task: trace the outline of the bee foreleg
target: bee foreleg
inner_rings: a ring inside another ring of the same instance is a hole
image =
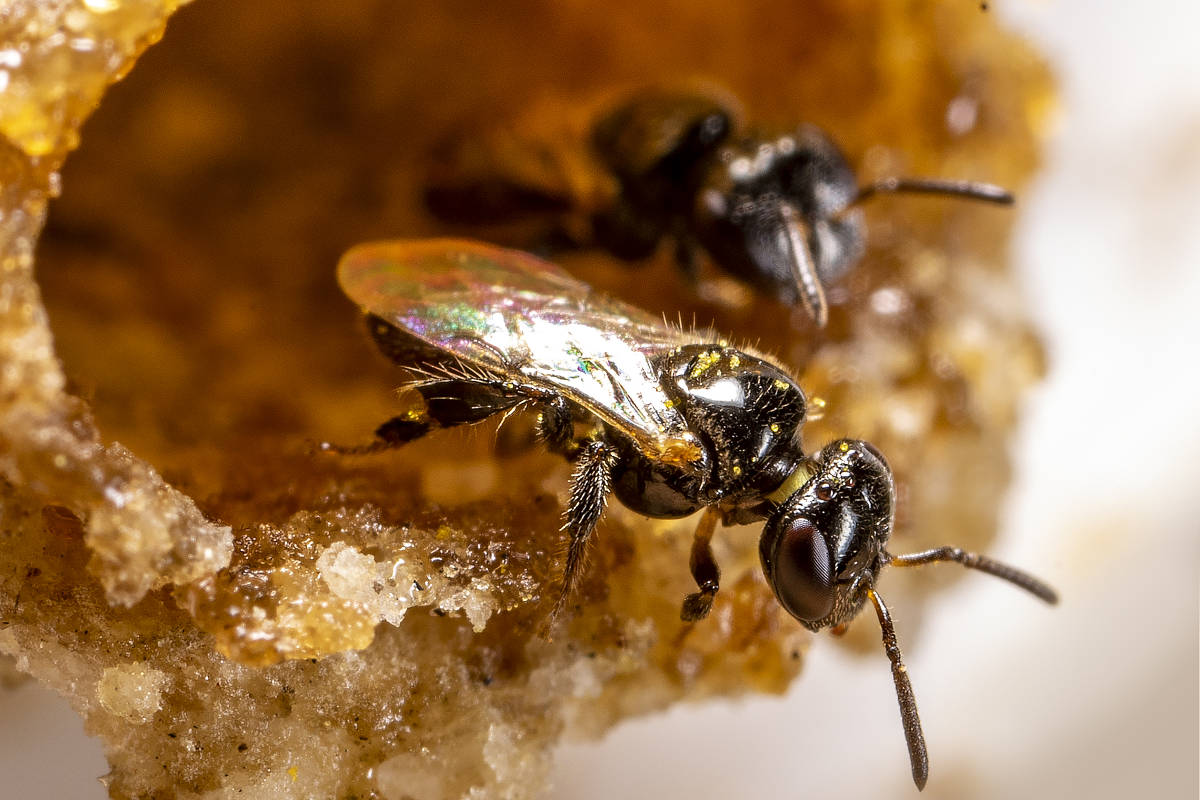
[[[552,614],[552,620],[561,613],[581,578],[586,564],[587,548],[591,535],[604,511],[611,488],[611,474],[618,457],[618,450],[604,440],[592,440],[582,447],[573,474],[564,527],[569,536],[562,588]]]
[[[719,590],[720,571],[712,552],[711,543],[719,513],[714,506],[709,506],[702,513],[700,521],[694,535],[690,559],[690,571],[700,591],[686,596],[681,608],[681,619],[686,622],[693,622],[704,618],[709,614],[716,594]]]

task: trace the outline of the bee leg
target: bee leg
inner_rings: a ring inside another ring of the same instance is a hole
[[[564,529],[568,531],[569,539],[562,588],[551,615],[551,620],[556,619],[565,607],[584,571],[589,540],[605,508],[611,488],[611,474],[618,457],[617,449],[604,440],[592,440],[582,447],[573,473]]]
[[[693,287],[698,286],[700,279],[700,270],[697,255],[698,244],[691,236],[684,232],[678,232],[675,236],[675,259],[687,283]]]
[[[627,203],[619,200],[614,205],[593,215],[592,224],[595,239],[597,244],[619,258],[628,261],[643,260],[653,255],[664,233],[659,223],[638,212]]]
[[[421,437],[439,426],[426,415],[407,412],[390,419],[378,427],[375,432],[375,440],[367,444],[354,446],[345,446],[327,442],[321,442],[316,446],[319,451],[349,456],[370,455],[398,447]]]
[[[397,447],[420,438],[438,426],[436,422],[429,418],[406,414],[396,416],[377,427],[375,433],[377,444],[383,448],[390,448]]]
[[[715,596],[719,589],[720,571],[712,553],[711,540],[715,530],[718,513],[711,505],[704,510],[694,536],[690,559],[690,571],[699,588],[698,592],[687,595],[682,604],[681,619],[686,622],[693,622],[705,618],[710,612]]]
[[[376,440],[366,445],[346,447],[325,442],[318,445],[321,451],[349,455],[368,455],[395,448],[420,438],[434,430],[479,422],[498,413],[505,411],[528,399],[519,386],[509,388],[501,381],[446,379],[425,382],[406,389],[401,399],[407,407],[405,411],[379,426],[375,432]]]
[[[538,418],[538,434],[550,451],[573,459],[578,453],[580,446],[574,439],[574,423],[570,408],[566,400],[560,395],[554,395],[543,405]]]

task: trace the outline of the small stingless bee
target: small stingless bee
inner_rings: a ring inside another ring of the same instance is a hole
[[[523,407],[535,409],[544,445],[575,463],[563,525],[568,537],[565,573],[552,616],[562,613],[581,575],[588,544],[611,494],[636,512],[655,518],[680,518],[701,511],[689,565],[698,589],[683,600],[681,618],[694,622],[709,614],[721,577],[710,546],[716,524],[763,523],[759,549],[764,576],[781,605],[810,631],[846,625],[868,602],[876,611],[891,666],[915,782],[923,788],[928,774],[927,754],[916,704],[887,606],[875,587],[881,569],[950,561],[995,575],[1053,604],[1055,591],[1034,577],[986,557],[949,546],[902,556],[887,552],[896,495],[891,471],[881,452],[866,442],[841,438],[809,456],[802,452],[800,434],[808,406],[804,392],[783,368],[752,352],[736,349],[713,337],[672,327],[644,312],[593,291],[556,266],[524,253],[464,240],[401,240],[362,244],[341,259],[337,275],[343,291],[366,312],[369,331],[384,353],[412,372],[407,411],[378,427],[375,443],[359,448],[324,448],[343,453],[372,452],[402,445],[438,429],[473,423]]]
[[[695,280],[697,252],[704,251],[721,270],[786,304],[802,307],[819,328],[828,318],[827,287],[843,278],[864,255],[866,232],[860,204],[877,194],[905,192],[944,195],[1008,205],[1014,197],[1002,187],[980,182],[921,178],[887,178],[861,186],[842,152],[824,130],[807,123],[781,135],[739,134],[731,101],[706,93],[648,88],[632,94],[595,119],[584,153],[564,154],[534,150],[523,155],[533,164],[517,163],[521,148],[504,136],[491,154],[488,135],[448,140],[433,159],[439,164],[424,193],[429,208],[442,219],[480,224],[536,214],[565,216],[580,210],[589,215],[593,242],[622,259],[647,259],[665,239],[673,239],[680,268]],[[557,160],[573,164],[592,162],[594,171],[612,186],[606,200],[577,198],[568,178],[557,187],[546,173]]]

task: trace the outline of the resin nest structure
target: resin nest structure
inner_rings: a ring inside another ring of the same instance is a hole
[[[504,18],[435,4],[278,7],[278,18],[223,0],[191,6],[146,2],[15,4],[0,29],[5,88],[0,100],[0,646],[5,684],[19,671],[62,693],[104,743],[113,798],[521,798],[541,795],[554,744],[564,735],[597,735],[618,721],[684,700],[783,690],[800,671],[810,636],[779,607],[758,570],[755,535],[735,527],[716,532],[723,587],[708,620],[680,622],[693,520],[651,521],[611,504],[567,619],[552,641],[539,636],[563,572],[562,512],[570,465],[530,444],[529,419],[447,433],[365,460],[315,453],[314,441],[360,441],[394,409],[395,368],[377,354],[333,281],[337,256],[360,239],[444,233],[421,206],[419,187],[435,133],[463,119],[523,119],[534,135],[557,136],[627,89],[630,62],[663,79],[691,80],[695,41],[712,43],[711,69],[763,123],[812,119],[837,138],[862,174],[974,174],[1018,190],[1035,164],[1036,134],[1050,97],[1040,63],[972,4],[822,2],[813,4],[571,3],[549,16],[539,2],[518,2]],[[825,416],[805,424],[806,442],[860,436],[889,454],[900,496],[895,540],[908,550],[949,542],[986,550],[1010,473],[1007,446],[1023,393],[1042,373],[1041,351],[1004,260],[1011,215],[964,204],[890,198],[869,208],[872,235],[861,263],[831,294],[828,325],[818,332],[802,314],[704,273],[699,292],[684,284],[666,246],[635,274],[603,253],[580,251],[555,260],[621,300],[749,342],[793,369],[807,393],[825,400]],[[888,586],[909,627],[917,625],[932,582],[903,575]],[[652,49],[639,32],[664,14],[676,23]],[[876,631],[865,625],[848,637],[877,659]],[[728,14],[773,23],[752,38]]]

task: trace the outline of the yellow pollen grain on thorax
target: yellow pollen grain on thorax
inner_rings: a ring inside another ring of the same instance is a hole
[[[690,377],[694,379],[699,377],[716,364],[720,358],[720,352],[716,350],[711,350],[697,356],[695,364],[690,373]]]
[[[740,365],[740,358],[736,354],[729,357],[729,365],[730,369],[737,369]]]

